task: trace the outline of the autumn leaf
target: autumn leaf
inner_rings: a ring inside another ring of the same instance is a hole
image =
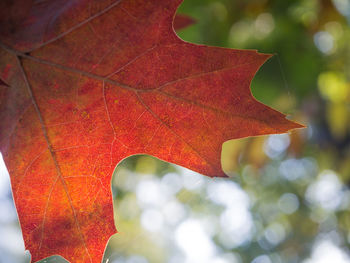
[[[13,193],[26,247],[31,253],[33,262],[57,253],[72,262],[100,262],[108,239],[115,231],[111,191],[111,176],[115,167],[122,159],[135,154],[148,154],[209,176],[225,176],[221,169],[220,159],[222,143],[230,139],[266,134],[281,133],[302,126],[286,119],[284,115],[256,101],[251,94],[249,87],[254,74],[270,55],[260,54],[253,50],[235,50],[191,44],[180,40],[174,32],[172,23],[175,12],[182,0],[119,0],[114,2],[105,0],[43,1],[1,1],[0,35],[1,39],[0,62],[0,77],[8,86],[0,85],[0,148],[10,174]]]
[[[174,29],[177,31],[185,28],[195,23],[196,21],[195,19],[186,15],[182,14],[177,14],[174,19],[173,24]]]

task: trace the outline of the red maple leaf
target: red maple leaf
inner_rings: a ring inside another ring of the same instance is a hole
[[[225,176],[220,165],[221,146],[226,140],[263,134],[282,133],[302,126],[286,120],[284,115],[256,101],[249,90],[251,80],[258,69],[270,56],[250,50],[235,50],[190,44],[179,39],[174,32],[172,23],[175,12],[182,0],[65,0],[43,1],[18,0],[1,2],[0,35],[1,39],[0,60],[0,77],[6,85],[0,85],[0,148],[10,174],[13,192],[26,247],[32,253],[32,260],[36,261],[57,253],[72,262],[100,262],[107,240],[115,232],[110,181],[113,170],[122,159],[134,154],[149,154],[209,176]]]
[[[194,18],[193,18],[183,14],[177,14],[174,19],[173,24],[173,26],[176,31],[179,30],[183,29],[197,22],[196,21]]]

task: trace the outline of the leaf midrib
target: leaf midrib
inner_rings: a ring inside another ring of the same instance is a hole
[[[75,208],[74,208],[72,199],[69,193],[68,187],[63,176],[54,151],[50,140],[48,136],[47,130],[41,113],[38,105],[34,96],[26,74],[20,57],[16,55],[17,61],[19,66],[26,86],[33,105],[38,116],[42,131],[55,167],[56,168],[57,176],[51,187],[48,199],[45,207],[44,216],[42,223],[42,227],[41,238],[39,246],[39,250],[40,252],[43,237],[46,218],[46,213],[51,194],[58,180],[59,179],[63,187],[68,199],[71,209],[73,213],[75,223],[78,229],[79,235],[82,242],[89,258],[92,263],[92,259],[88,249],[84,238],[82,233],[79,221],[76,214]]]

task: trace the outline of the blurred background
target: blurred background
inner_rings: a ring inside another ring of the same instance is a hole
[[[230,179],[211,179],[175,165],[169,164],[148,156],[133,156],[123,161],[117,168],[112,180],[116,224],[119,234],[113,236],[107,246],[103,262],[114,263],[265,263],[350,263],[350,112],[350,0],[185,0],[178,12],[196,18],[197,23],[177,33],[186,41],[203,44],[242,49],[256,49],[262,52],[276,54],[259,71],[252,84],[252,92],[258,100],[287,114],[292,119],[307,125],[307,129],[294,131],[288,134],[256,137],[226,142],[223,146],[222,165]],[[29,253],[25,252],[16,213],[11,196],[9,179],[5,166],[1,160],[0,170],[0,262],[13,263],[29,262]],[[65,262],[61,257],[52,257],[41,262]]]

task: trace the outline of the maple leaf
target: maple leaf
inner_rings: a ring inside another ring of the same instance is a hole
[[[225,176],[221,169],[220,159],[222,143],[230,139],[266,134],[281,133],[302,126],[286,119],[284,115],[256,101],[251,94],[249,86],[254,74],[270,55],[260,54],[252,50],[235,50],[191,44],[183,41],[175,35],[172,24],[174,15],[181,0],[109,0],[41,1],[19,0],[1,2],[0,35],[1,39],[0,62],[0,76],[4,85],[0,85],[0,148],[11,177],[13,193],[26,247],[31,253],[33,262],[57,253],[72,262],[100,262],[108,239],[115,231],[111,191],[111,176],[114,168],[122,159],[135,154],[149,154],[209,176]]]
[[[177,31],[185,28],[197,22],[196,21],[194,18],[193,18],[183,14],[177,14],[174,19],[173,24],[174,29]]]

